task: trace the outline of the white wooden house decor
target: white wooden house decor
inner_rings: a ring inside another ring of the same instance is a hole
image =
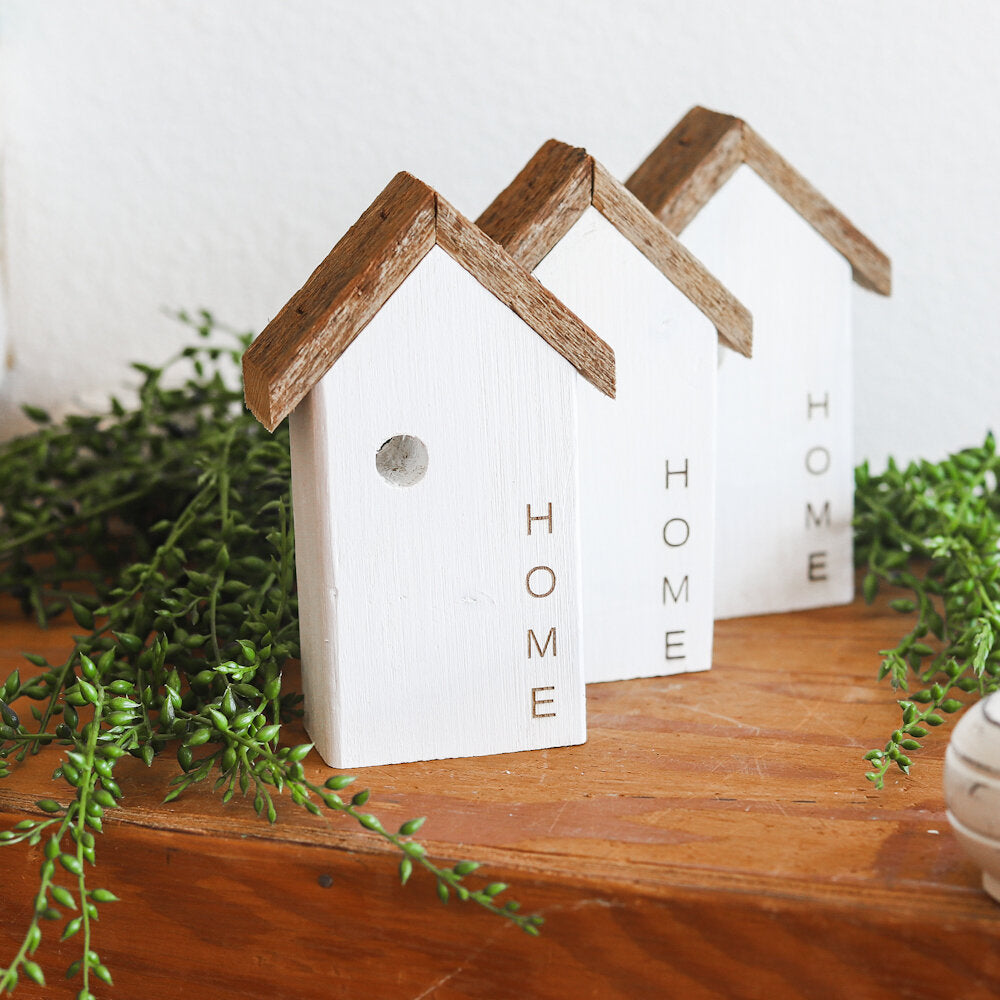
[[[594,395],[614,393],[614,357],[610,348],[484,234],[427,186],[404,172],[397,175],[247,351],[244,362],[247,405],[270,430],[290,413],[304,691],[308,731],[329,765],[348,767],[579,744],[585,740],[585,699],[580,627],[576,404],[581,375]]]
[[[713,621],[713,543],[716,334],[739,353],[750,354],[750,315],[635,198],[584,150],[549,140],[476,222],[613,347],[616,359],[616,399],[581,391],[579,401],[583,605],[587,681],[607,681],[708,669],[711,665]]]
[[[741,119],[694,107],[626,182],[629,189],[753,311],[755,328],[754,363],[728,354],[720,356],[719,411],[718,485],[716,611],[720,618],[848,603],[853,597],[852,528],[853,504],[851,278],[865,288],[888,296],[891,287],[890,260]]]

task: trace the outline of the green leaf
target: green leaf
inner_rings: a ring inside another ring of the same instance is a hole
[[[402,885],[405,885],[412,874],[413,868],[413,863],[410,857],[404,857],[401,860],[399,864],[400,881]]]
[[[51,891],[53,898],[59,903],[67,908],[75,910],[76,906],[75,900],[71,892],[63,886],[53,885]]]
[[[49,799],[43,799],[36,802],[38,808],[47,813],[57,813],[62,811],[63,807],[56,801]]]
[[[291,749],[288,755],[289,760],[296,763],[302,761],[309,753],[313,749],[313,744],[310,743],[297,746]]]
[[[426,817],[419,817],[407,821],[402,824],[399,829],[399,834],[403,836],[410,836],[416,833],[422,827],[426,820]]]
[[[82,874],[83,870],[82,864],[76,856],[63,853],[59,858],[60,862],[65,869],[72,874],[78,876]]]
[[[90,897],[96,902],[101,903],[115,902],[118,901],[118,897],[108,890],[103,888],[98,888],[89,893]]]
[[[40,966],[30,959],[25,959],[22,963],[22,967],[26,975],[34,982],[38,985],[44,987],[46,984],[43,972]]]
[[[354,776],[335,775],[325,781],[325,787],[329,789],[338,791],[343,789],[356,780]]]

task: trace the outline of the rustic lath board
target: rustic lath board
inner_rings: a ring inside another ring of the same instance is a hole
[[[747,165],[771,186],[851,264],[855,282],[886,296],[891,293],[891,263],[888,257],[742,119],[696,106],[683,118],[629,178],[625,186],[674,233],[680,234],[742,163]]]
[[[479,281],[501,298],[601,391],[614,394],[613,353],[506,255],[497,254],[496,247],[430,187],[403,171],[395,177],[245,353],[243,365],[247,406],[272,431],[328,370],[433,245],[439,243]]]

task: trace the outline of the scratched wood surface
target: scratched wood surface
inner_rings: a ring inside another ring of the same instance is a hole
[[[893,776],[881,794],[864,781],[860,755],[884,739],[898,718],[889,692],[872,683],[878,650],[899,634],[903,619],[885,608],[857,605],[719,623],[712,672],[595,686],[589,689],[589,741],[585,746],[495,757],[371,768],[358,774],[373,790],[372,807],[387,823],[427,813],[425,844],[440,859],[476,858],[548,921],[537,941],[468,906],[440,906],[425,878],[398,888],[393,858],[366,832],[285,806],[275,827],[260,824],[240,801],[223,809],[208,790],[160,803],[174,764],[127,762],[125,806],[108,819],[99,848],[99,879],[124,900],[104,907],[95,945],[116,976],[115,996],[127,998],[435,998],[769,998],[993,998],[1000,970],[1000,910],[986,898],[947,828],[940,785],[945,734],[930,741],[911,777]],[[38,852],[19,846],[1,849],[0,962],[8,959],[25,924],[39,859]],[[58,656],[71,631],[63,626],[43,634],[0,604],[0,676],[28,649]],[[10,825],[49,789],[54,757],[41,756],[0,784],[0,824]],[[21,998],[73,996],[60,975],[74,949],[45,943],[41,952],[53,985],[46,993],[21,985]],[[326,771],[312,756],[306,766],[317,777]]]

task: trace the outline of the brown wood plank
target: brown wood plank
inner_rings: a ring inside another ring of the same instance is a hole
[[[613,350],[482,230],[464,217],[439,195],[437,209],[437,242],[480,283],[508,306],[598,389],[613,398],[615,394],[615,366]]]
[[[435,192],[412,176],[402,172],[396,175],[244,354],[243,365],[247,406],[270,431],[274,429],[328,370],[435,242]]]
[[[625,186],[670,230],[679,235],[742,163],[746,163],[782,197],[851,264],[854,280],[864,287],[887,296],[891,291],[891,261],[808,181],[743,120],[700,107],[692,108],[629,178]]]
[[[713,322],[723,343],[749,357],[752,343],[752,321],[749,311],[707,271],[652,214],[650,210],[582,149],[549,139],[476,221],[477,225],[528,270],[533,270],[592,203],[607,219]]]
[[[670,231],[679,234],[732,175],[743,161],[743,121],[696,106],[686,114],[627,180],[625,185]]]
[[[729,997],[992,998],[1000,968],[1000,910],[979,890],[979,876],[948,831],[940,784],[946,733],[933,734],[909,777],[896,773],[879,793],[864,780],[861,753],[883,741],[899,719],[890,691],[874,683],[878,649],[894,641],[907,622],[882,603],[718,623],[715,666],[710,673],[591,686],[588,690],[589,741],[584,747],[368,769],[358,779],[374,789],[370,808],[388,824],[427,813],[424,841],[437,858],[484,860],[488,877],[509,881],[524,906],[548,917],[538,941],[466,905],[441,906],[419,871],[404,890],[396,884],[395,859],[373,835],[340,821],[314,818],[284,802],[276,827],[257,821],[241,800],[223,808],[207,788],[162,805],[173,761],[123,763],[124,807],[109,816],[98,847],[100,879],[124,901],[103,907],[95,944],[116,975],[116,996],[245,998],[372,997],[401,998]],[[0,962],[7,960],[26,921],[40,854],[18,845],[1,848],[4,905],[0,910]],[[73,629],[61,626],[44,634],[0,604],[0,680],[25,648],[57,658]],[[9,825],[51,790],[53,753],[31,760],[0,785],[0,824]],[[53,950],[67,963],[76,955],[71,943],[39,950],[55,986],[46,993],[22,985],[18,997],[73,996],[70,984],[60,984]],[[313,778],[329,773],[313,755],[305,763]]]
[[[749,127],[744,129],[744,153],[746,162],[794,208],[837,250],[850,262],[854,280],[864,287],[883,295],[891,294],[891,264],[889,258],[862,233],[774,149]]]
[[[691,301],[714,325],[723,344],[748,357],[752,354],[752,318],[749,310],[690,253],[650,212],[646,207],[598,162],[594,160],[593,204],[629,241],[675,285],[682,290]]]
[[[550,250],[569,230],[592,201],[592,160],[584,149],[548,139],[514,179],[494,200],[475,222],[491,239],[504,247],[527,271],[533,271]]]

